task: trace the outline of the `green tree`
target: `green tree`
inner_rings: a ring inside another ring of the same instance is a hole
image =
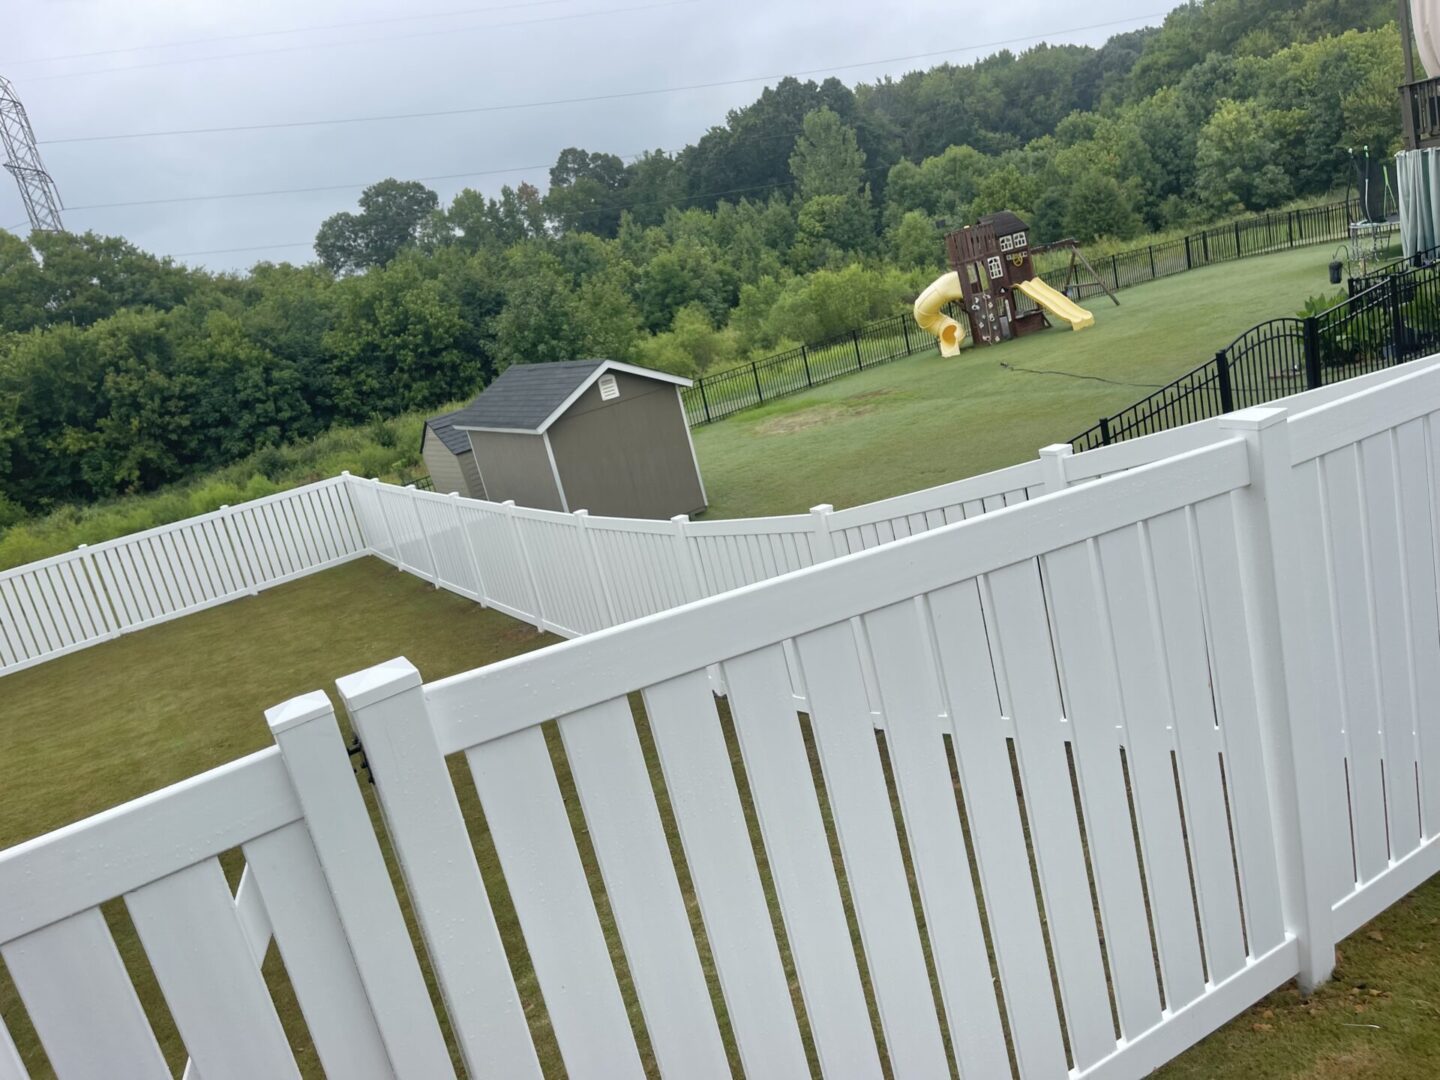
[[[795,182],[797,199],[803,202],[825,195],[852,197],[859,193],[865,172],[866,156],[858,146],[854,130],[842,122],[839,116],[828,108],[822,108],[805,115],[802,134],[796,139],[789,161],[789,169]]]
[[[1141,223],[1126,193],[1114,178],[1096,171],[1090,171],[1080,175],[1071,185],[1066,198],[1064,218],[1064,232],[1084,245],[1102,236],[1126,240],[1135,235]]]
[[[940,233],[929,216],[922,211],[913,210],[906,213],[890,232],[889,241],[891,256],[897,265],[905,269],[925,267],[937,267],[944,264],[944,251]]]
[[[796,237],[790,253],[791,264],[798,270],[810,270],[842,263],[871,248],[874,240],[873,219],[866,198],[854,195],[816,195],[804,203],[797,216]]]
[[[335,322],[324,338],[335,368],[334,393],[337,418],[355,422],[379,414],[430,407],[475,393],[483,379],[482,359],[466,354],[458,347],[466,328],[460,307],[436,280],[425,278],[416,257],[399,258],[389,267],[344,281],[337,288]]]
[[[1199,134],[1196,155],[1196,187],[1201,200],[1215,213],[1224,213],[1239,210],[1262,210],[1282,203],[1293,196],[1293,183],[1282,164],[1288,131],[1293,125],[1293,117],[1263,108],[1256,101],[1223,101]]]
[[[417,244],[422,228],[438,208],[438,196],[418,182],[387,179],[367,187],[359,199],[360,213],[341,212],[325,220],[316,236],[315,251],[321,262],[334,273],[354,272],[387,265],[402,251]]]

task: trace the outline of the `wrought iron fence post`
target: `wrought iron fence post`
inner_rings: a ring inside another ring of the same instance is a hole
[[[758,374],[758,367],[756,362],[752,361],[750,365],[752,369],[752,374],[757,395],[758,402],[763,403],[764,399]]]
[[[857,370],[863,370],[863,362],[861,354],[859,334],[859,330],[852,330],[852,340],[854,345],[857,362]]]
[[[1238,220],[1234,224],[1235,246],[1237,260],[1241,255],[1241,239],[1240,224]]]
[[[702,375],[697,381],[697,385],[699,389],[706,423],[712,422],[712,419],[705,389],[705,379]]]
[[[1184,238],[1185,262],[1187,271],[1192,269],[1191,238],[1188,234]]]
[[[1156,271],[1156,267],[1154,255],[1154,245],[1148,245],[1149,258],[1152,274],[1152,280],[1155,280],[1157,276]]]
[[[1322,385],[1322,378],[1319,343],[1319,327],[1317,319],[1312,316],[1304,318],[1302,335],[1307,389],[1316,389]]]
[[[902,332],[904,336],[906,356],[908,356],[912,351],[907,319],[903,314],[900,318],[902,328]]]
[[[1112,254],[1112,274],[1115,284],[1117,291],[1120,287],[1118,276],[1118,263],[1116,254]]]
[[[1208,246],[1208,230],[1203,230],[1200,235],[1202,244],[1202,251],[1203,263],[1207,266],[1210,262],[1210,256]]]
[[[1405,330],[1401,303],[1400,274],[1391,274],[1386,278],[1388,307],[1391,319],[1392,364],[1401,363],[1405,358]]]
[[[800,350],[802,361],[804,367],[807,383],[807,387],[813,386],[813,384],[810,367],[808,361],[808,350],[805,344],[801,343]]]
[[[1102,441],[1102,445],[1110,446],[1111,440],[1111,436],[1109,424],[1109,419],[1106,417],[1100,417],[1099,424]]]
[[[1222,413],[1229,413],[1234,411],[1234,405],[1230,366],[1227,355],[1226,350],[1219,350],[1216,355],[1218,382]]]
[[[1291,210],[1287,212],[1287,229],[1289,246],[1293,248],[1295,243],[1294,226],[1295,212]]]

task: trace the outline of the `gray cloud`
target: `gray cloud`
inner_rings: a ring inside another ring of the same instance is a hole
[[[830,67],[1024,37],[1091,44],[1149,21],[1168,4],[1097,0],[1081,9],[1062,0],[1018,0],[1002,6],[920,0],[890,8],[854,0],[710,3],[621,11],[661,0],[569,0],[517,8],[514,0],[434,0],[418,13],[504,5],[508,10],[166,47],[174,42],[418,14],[399,4],[252,0],[243,9],[215,0],[129,0],[125,5],[76,0],[9,12],[1,71],[15,83],[41,141],[106,134],[441,110],[622,92]],[[464,186],[494,194],[504,183],[544,183],[549,162],[567,145],[620,153],[683,146],[760,93],[760,82],[612,101],[393,122],[44,145],[41,152],[68,206],[271,189],[369,183],[386,176],[417,177],[542,165],[538,169],[430,183],[445,201]],[[307,245],[325,216],[352,205],[360,189],[69,212],[67,226],[121,235],[163,255],[275,244],[273,249],[184,257],[219,270],[244,267],[261,258],[308,260]],[[932,65],[937,59],[884,63],[835,72],[848,84]],[[0,228],[25,220],[16,190],[0,177]],[[1064,35],[1066,28],[1129,19],[1126,25]],[[47,57],[119,49],[133,50],[59,61]],[[952,59],[970,61],[980,53],[964,50]]]

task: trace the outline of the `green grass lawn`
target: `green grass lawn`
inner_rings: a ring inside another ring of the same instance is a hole
[[[1314,247],[1199,270],[1122,291],[1118,308],[1103,296],[1086,302],[1097,318],[1094,327],[1075,333],[1064,326],[946,360],[936,350],[865,371],[695,429],[695,445],[711,504],[708,517],[736,517],[803,512],[819,502],[848,507],[1017,463],[1032,457],[1039,447],[1066,439],[1200,364],[1252,325],[1273,317],[1293,314],[1309,295],[1333,292],[1325,272],[1331,249]]]
[[[336,677],[403,653],[431,680],[540,647],[556,639],[369,559],[163,625],[0,679],[0,760],[6,767],[0,849],[270,744],[262,710],[294,694],[332,686]],[[1121,293],[1123,308],[1096,301],[1097,327],[1079,334],[1058,330],[947,361],[930,354],[884,366],[696,431],[697,447],[717,516],[790,513],[827,500],[841,506],[888,496],[1027,459],[1042,444],[1059,441],[1196,364],[1257,320],[1296,310],[1307,295],[1324,291],[1327,250],[1309,249],[1196,272]],[[1440,881],[1422,887],[1342,944],[1336,979],[1307,1001],[1284,988],[1160,1071],[1167,1078],[1431,1077],[1440,1073],[1440,967],[1428,954],[1440,946]],[[558,1075],[558,1056],[508,896],[492,888],[496,912],[546,1067]],[[106,910],[172,1064],[184,1053],[120,904]],[[497,861],[461,760],[453,771],[484,875],[495,881]],[[38,1078],[47,1070],[1,966],[0,1009]],[[274,952],[266,967],[287,1027],[303,1048],[303,1025]],[[572,820],[591,881],[599,880],[578,807],[571,799]],[[1020,366],[1101,377],[1111,383],[1016,371]],[[639,706],[640,735],[653,776],[659,769]],[[632,1017],[640,1014],[622,959],[617,966]],[[603,894],[598,901],[606,933],[620,955]],[[562,754],[550,732],[562,786],[570,791]],[[673,822],[662,797],[661,815],[674,843]],[[318,1063],[302,1053],[307,1075],[318,1075]],[[238,858],[225,861],[234,882]]]

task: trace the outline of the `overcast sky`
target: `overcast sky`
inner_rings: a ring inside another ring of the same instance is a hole
[[[851,0],[689,0],[248,0],[243,4],[213,0],[19,0],[7,10],[0,65],[28,110],[43,156],[67,206],[66,227],[123,235],[143,248],[221,270],[245,267],[261,259],[307,261],[314,233],[325,216],[353,206],[361,186],[385,177],[418,178],[515,168],[515,172],[426,181],[446,201],[464,186],[491,193],[526,180],[541,186],[558,150],[571,145],[623,154],[685,146],[784,73],[832,72],[849,84],[952,60],[966,63],[1007,43],[1016,51],[1040,41],[1099,44],[1111,34],[1158,22],[1171,0],[1009,0],[998,5],[932,0],[887,5]],[[741,84],[606,101],[404,120],[103,141],[59,141],[109,135],[475,108],[754,78]],[[350,184],[346,190],[89,209],[96,204]],[[24,208],[10,179],[0,175],[0,229],[25,222]],[[954,49],[954,53],[919,59],[895,59]]]

